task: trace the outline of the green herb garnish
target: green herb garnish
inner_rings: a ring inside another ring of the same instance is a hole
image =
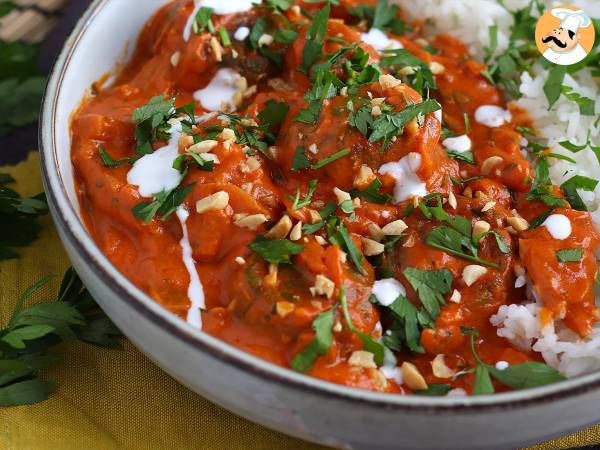
[[[249,246],[250,249],[261,256],[266,261],[273,264],[287,264],[291,263],[291,256],[299,254],[303,251],[303,245],[294,243],[288,240],[282,239],[273,239],[258,235],[255,239]]]

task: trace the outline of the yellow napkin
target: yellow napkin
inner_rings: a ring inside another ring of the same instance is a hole
[[[153,364],[128,342],[124,341],[123,351],[103,349],[79,343],[70,343],[60,346],[53,352],[58,361],[43,372],[43,376],[57,381],[57,389],[47,401],[35,405],[0,409],[0,450],[9,450],[152,449],[188,450],[197,449],[258,449],[271,450],[324,448],[273,432],[234,415],[200,397],[181,385]],[[35,298],[40,300],[55,298],[60,277],[69,263],[49,217],[43,219],[44,230],[40,238],[33,246],[20,250],[22,259],[0,263],[0,323],[6,323],[14,302],[21,291],[47,274],[57,274],[56,279]],[[3,168],[0,172],[9,172],[18,180],[17,190],[24,195],[34,195],[42,189],[38,171],[38,156],[33,152],[27,161],[13,168]],[[533,448],[537,450],[557,450],[600,443],[600,425]]]

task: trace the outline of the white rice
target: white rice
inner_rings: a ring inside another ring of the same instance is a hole
[[[532,74],[522,73],[520,91],[523,95],[515,104],[526,110],[534,121],[536,130],[547,140],[552,152],[565,155],[577,161],[577,165],[561,160],[551,159],[551,178],[555,184],[560,184],[575,175],[581,175],[600,180],[600,164],[594,154],[589,148],[574,154],[557,143],[565,140],[578,145],[586,142],[588,129],[592,145],[600,146],[600,127],[593,125],[598,116],[581,116],[577,104],[561,96],[552,109],[548,112],[548,102],[543,91],[543,85],[548,75],[541,65],[535,64]],[[547,363],[568,377],[574,376],[600,369],[600,328],[595,328],[592,334],[584,339],[566,327],[562,320],[558,320],[542,329],[539,316],[542,299],[531,298],[520,304],[501,306],[496,314],[491,317],[491,323],[498,328],[498,335],[506,338],[518,348],[539,352]],[[414,19],[427,19],[427,32],[432,34],[447,32],[460,39],[477,59],[481,59],[489,42],[489,26],[496,24],[498,28],[498,53],[507,48],[510,28],[513,23],[513,16],[494,0],[478,0],[475,8],[473,0],[392,0]],[[567,75],[563,84],[571,87],[574,92],[596,100],[596,114],[600,112],[600,96],[599,87],[588,68],[573,75]],[[594,192],[578,191],[590,211],[595,224],[600,230],[600,183]],[[600,0],[573,0],[569,3],[579,7],[593,17],[600,17]],[[528,6],[529,0],[505,0],[506,5],[511,11]],[[555,1],[544,1],[544,6],[553,7],[565,2]]]

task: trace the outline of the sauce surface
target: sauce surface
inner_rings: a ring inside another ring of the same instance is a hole
[[[434,386],[473,392],[477,362],[516,364],[543,360],[538,353],[516,348],[498,335],[489,318],[502,306],[527,300],[524,276],[531,280],[531,295],[542,299],[546,321],[558,317],[584,338],[598,317],[593,290],[597,269],[595,254],[600,241],[588,213],[572,209],[556,187],[540,185],[541,176],[523,155],[521,130],[532,125],[524,112],[505,103],[501,92],[480,73],[486,67],[471,58],[461,43],[445,34],[425,42],[418,22],[401,35],[375,28],[352,12],[362,5],[373,9],[375,2],[343,0],[328,12],[320,31],[317,27],[325,5],[305,2],[285,10],[251,7],[209,15],[210,21],[200,20],[203,10],[190,1],[179,0],[162,7],[144,27],[133,57],[110,87],[99,87],[74,115],[72,123],[72,159],[84,218],[92,236],[114,265],[142,290],[175,314],[230,344],[279,365],[303,371],[318,378],[365,389],[398,393],[426,392]],[[176,109],[194,103],[193,112],[166,108],[162,118],[149,128],[138,109],[153,102],[162,105],[171,98]],[[582,253],[575,261],[561,262],[556,253],[566,249]],[[395,279],[382,285],[382,295],[372,295],[375,281]],[[173,169],[173,158],[179,154],[185,168]],[[419,76],[431,76],[431,89],[424,88]],[[157,204],[175,189],[185,193]],[[493,379],[496,392],[511,388]],[[381,299],[388,293],[400,311]],[[422,105],[422,112],[402,117]]]

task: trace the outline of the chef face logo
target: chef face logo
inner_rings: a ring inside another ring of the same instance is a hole
[[[539,20],[536,30],[536,43],[540,51],[547,60],[556,64],[563,65],[575,64],[583,60],[589,53],[593,47],[595,37],[594,26],[589,16],[583,11],[575,7],[564,5],[548,10]]]

